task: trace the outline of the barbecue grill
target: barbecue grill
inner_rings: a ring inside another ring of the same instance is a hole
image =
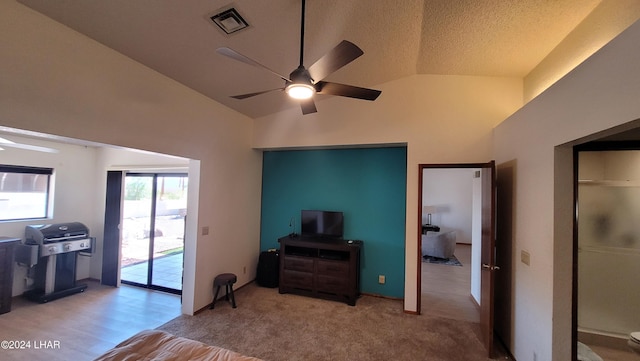
[[[42,303],[84,291],[88,286],[84,284],[76,284],[76,269],[77,257],[80,252],[91,253],[96,239],[89,236],[89,229],[83,224],[79,222],[26,226],[24,243],[18,246],[16,254],[16,261],[21,264],[26,265],[34,269],[34,288],[23,294],[30,299]]]

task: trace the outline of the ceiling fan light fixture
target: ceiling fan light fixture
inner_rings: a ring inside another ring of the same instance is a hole
[[[312,85],[301,83],[292,83],[287,85],[285,89],[286,92],[291,98],[304,100],[311,98],[315,94],[316,90]]]

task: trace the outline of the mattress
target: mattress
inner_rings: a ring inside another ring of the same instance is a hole
[[[207,345],[197,341],[179,337],[163,331],[155,330],[145,330],[122,342],[96,359],[96,361],[139,361],[143,360],[200,361],[261,361],[253,357],[245,356],[236,352],[215,346]]]

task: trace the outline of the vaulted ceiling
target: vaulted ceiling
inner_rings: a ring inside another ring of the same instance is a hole
[[[572,31],[602,0],[308,0],[306,6],[305,65],[310,65],[344,39],[356,43],[365,54],[328,77],[330,81],[374,88],[378,84],[415,74],[431,74],[524,77]],[[213,99],[253,118],[263,116],[297,104],[280,92],[273,92],[243,100],[231,99],[232,95],[283,87],[283,81],[272,74],[220,55],[214,49],[225,45],[286,76],[299,65],[301,0],[191,0],[187,1],[165,0],[18,0],[23,4]],[[233,6],[249,24],[249,28],[227,35],[210,21],[209,16]],[[319,102],[327,95],[316,95]]]

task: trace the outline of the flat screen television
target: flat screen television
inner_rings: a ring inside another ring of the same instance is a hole
[[[301,210],[301,232],[302,236],[309,236],[333,238],[343,238],[344,219],[343,212],[311,210]]]

